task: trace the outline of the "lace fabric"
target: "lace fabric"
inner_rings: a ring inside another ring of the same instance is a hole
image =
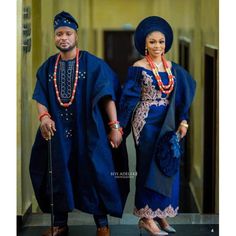
[[[147,205],[145,207],[138,210],[139,209],[135,208],[133,214],[138,217],[143,218],[153,219],[153,218],[157,217],[162,218],[171,217],[175,217],[178,213],[179,206],[178,208],[177,206],[175,210],[171,205],[170,205],[163,210],[158,209],[154,211]]]
[[[140,134],[143,128],[146,123],[145,119],[147,118],[150,108],[152,105],[159,106],[166,106],[169,104],[168,95],[164,97],[161,91],[156,89],[154,84],[153,86],[153,76],[150,75],[145,71],[142,72],[143,77],[142,81],[141,100],[137,106],[137,108],[135,109],[133,118],[132,123],[133,132],[136,144],[138,145],[139,143]]]

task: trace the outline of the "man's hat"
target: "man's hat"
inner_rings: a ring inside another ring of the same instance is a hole
[[[151,16],[142,20],[137,27],[134,36],[134,41],[136,49],[138,50],[140,54],[145,55],[145,41],[148,34],[155,31],[159,31],[165,35],[165,41],[166,45],[165,52],[168,52],[171,47],[173,40],[173,32],[171,27],[167,21],[160,17],[156,16]]]
[[[64,11],[61,12],[54,17],[54,30],[55,30],[60,27],[65,26],[69,27],[75,30],[79,29],[78,28],[78,25],[76,21],[73,16],[68,13]]]

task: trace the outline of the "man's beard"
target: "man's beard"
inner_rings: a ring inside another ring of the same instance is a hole
[[[72,45],[66,48],[61,48],[60,46],[56,45],[57,48],[62,52],[68,52],[72,50],[76,47],[76,44]]]

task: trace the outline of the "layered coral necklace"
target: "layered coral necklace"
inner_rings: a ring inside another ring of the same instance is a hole
[[[162,93],[166,94],[170,94],[172,91],[174,87],[174,76],[173,76],[171,71],[167,64],[166,60],[165,60],[164,56],[161,57],[164,68],[168,75],[168,77],[169,81],[167,85],[164,85],[162,81],[161,77],[158,72],[158,66],[156,66],[154,62],[150,56],[148,55],[145,56],[145,57],[149,64],[157,81],[159,87]]]
[[[57,84],[57,70],[59,61],[61,57],[61,56],[60,52],[57,57],[54,69],[54,85],[56,93],[57,99],[60,105],[64,107],[69,107],[72,103],[74,99],[76,91],[77,84],[78,80],[79,68],[79,49],[76,49],[76,66],[75,79],[73,89],[72,95],[69,102],[67,103],[63,103],[59,95],[59,92]]]

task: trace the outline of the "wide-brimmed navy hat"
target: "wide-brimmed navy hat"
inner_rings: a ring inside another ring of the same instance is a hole
[[[78,25],[76,21],[73,16],[68,13],[68,12],[63,11],[61,12],[54,17],[54,30],[55,30],[60,27],[65,26],[69,27],[75,30],[79,29],[78,28]]]
[[[134,41],[136,49],[138,50],[140,54],[145,55],[145,43],[147,35],[152,32],[157,31],[162,32],[165,36],[165,43],[166,45],[165,52],[168,52],[172,45],[173,39],[173,32],[171,27],[167,21],[160,17],[156,16],[151,16],[142,20],[137,27],[135,32],[134,35]]]

